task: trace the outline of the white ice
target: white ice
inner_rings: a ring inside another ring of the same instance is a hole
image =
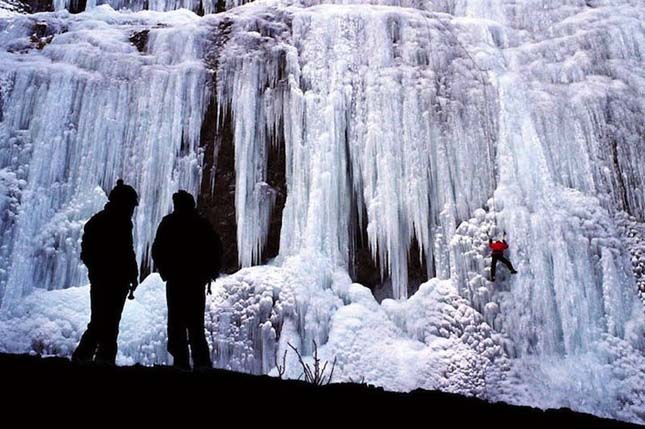
[[[0,19],[0,238],[0,275],[2,300],[0,350],[69,355],[87,321],[88,294],[83,271],[77,259],[79,233],[84,221],[105,202],[105,192],[121,174],[138,188],[143,199],[136,216],[137,256],[143,260],[157,221],[169,208],[169,195],[180,186],[197,192],[201,179],[200,129],[211,94],[217,95],[220,119],[231,112],[235,148],[237,243],[242,271],[220,279],[208,303],[207,327],[214,360],[220,368],[276,374],[275,361],[292,343],[310,357],[315,339],[325,360],[337,359],[337,380],[362,380],[396,390],[432,388],[544,407],[566,406],[600,415],[643,423],[645,414],[645,318],[638,292],[645,282],[645,165],[643,113],[645,109],[645,5],[630,0],[348,1],[258,1],[201,19],[189,11],[120,13],[103,4],[77,16],[62,12]],[[163,283],[153,274],[142,284],[136,301],[127,305],[120,341],[119,362],[168,363],[165,352]],[[269,265],[259,267],[276,192],[267,183],[268,153],[284,149],[286,157],[287,199],[283,214],[279,256]],[[366,227],[370,248],[395,299],[376,302],[369,290],[349,279],[352,243],[360,226]],[[488,281],[487,237],[498,237],[506,231],[510,257],[520,273],[511,277],[502,266],[497,284]],[[415,291],[408,283],[409,250],[417,242],[431,279]],[[146,52],[138,52],[128,38],[140,30],[150,30]],[[46,21],[52,42],[29,40],[37,21]],[[286,375],[300,376],[294,354],[289,352]]]

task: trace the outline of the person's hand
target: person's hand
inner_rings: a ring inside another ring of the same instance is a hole
[[[138,285],[138,281],[135,279],[136,280],[131,280],[130,283],[128,298],[129,300],[133,300],[135,299],[134,294],[134,292]]]

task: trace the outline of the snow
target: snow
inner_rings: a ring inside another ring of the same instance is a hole
[[[568,407],[622,420],[645,423],[645,317],[642,296],[645,267],[645,156],[643,151],[645,99],[645,9],[642,2],[625,0],[352,1],[261,0],[221,13],[198,18],[195,3],[150,3],[150,11],[130,12],[144,3],[92,5],[83,14],[71,15],[59,4],[55,13],[0,17],[0,350],[69,356],[88,320],[89,294],[77,255],[81,225],[106,202],[106,193],[119,176],[135,186],[142,198],[135,217],[137,256],[142,263],[159,219],[170,209],[170,195],[177,189],[200,190],[203,155],[201,128],[212,94],[217,98],[219,127],[230,112],[235,152],[235,200],[239,272],[218,279],[207,304],[206,327],[215,365],[238,371],[276,374],[275,361],[287,350],[287,376],[297,378],[301,373],[290,342],[310,360],[315,340],[324,361],[337,360],[335,380],[359,380],[401,391],[424,387],[543,407]],[[164,284],[153,274],[141,284],[136,301],[125,304],[118,363],[166,363]],[[283,213],[279,255],[268,265],[259,266],[276,195],[267,178],[269,152],[285,150],[287,197]],[[378,302],[369,290],[349,278],[353,239],[365,227],[370,249],[394,298]],[[488,237],[500,238],[504,231],[510,245],[508,255],[520,273],[511,277],[502,266],[496,284],[489,281]],[[408,285],[409,252],[417,242],[430,279],[415,290]],[[146,47],[140,53],[129,37],[148,30]],[[37,23],[46,23],[45,34],[35,35]]]
[[[311,356],[313,340],[318,341],[320,358],[331,363],[336,358],[334,381],[361,381],[397,391],[407,391],[422,387],[547,408],[566,406],[604,416],[640,422],[643,407],[638,401],[645,378],[645,366],[638,351],[626,340],[607,335],[594,343],[590,350],[561,357],[530,355],[523,359],[510,359],[508,351],[509,339],[493,330],[467,300],[459,295],[453,281],[434,279],[422,285],[414,296],[405,301],[390,299],[378,304],[368,289],[352,282],[345,274],[320,260],[318,266],[310,260],[308,271],[297,258],[288,261],[283,267],[265,266],[244,269],[230,276],[222,277],[213,285],[213,295],[207,297],[206,332],[217,367],[255,373],[275,373],[275,359],[287,350],[286,377],[297,378],[302,374],[297,358],[286,344],[292,344]],[[0,319],[0,351],[25,352],[69,356],[89,320],[89,291],[87,286],[56,291],[35,291]],[[137,288],[135,301],[127,301],[120,327],[118,364],[144,363],[148,365],[172,362],[166,351],[166,316],[164,282],[154,273]]]
[[[0,324],[3,341],[0,352],[15,352],[36,353],[49,355],[70,356],[75,348],[89,321],[90,309],[89,286],[53,291],[35,291],[4,315]],[[119,352],[116,362],[121,365],[139,363],[148,365],[167,362],[165,320],[166,322],[165,287],[157,274],[149,277],[135,293],[135,300],[126,301],[118,339]]]

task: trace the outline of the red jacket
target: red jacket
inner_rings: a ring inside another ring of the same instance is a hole
[[[501,253],[506,249],[508,248],[507,242],[503,241],[498,241],[492,242],[494,241],[489,241],[489,247],[493,252],[497,252]]]

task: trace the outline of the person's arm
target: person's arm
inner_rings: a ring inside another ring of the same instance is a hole
[[[130,282],[131,290],[134,291],[138,285],[138,266],[134,249],[133,239],[132,234],[133,226],[131,221],[129,221],[129,230],[127,236],[127,249],[129,269],[128,273],[129,273],[128,277]]]
[[[207,256],[205,262],[206,264],[204,268],[206,269],[205,273],[208,278],[208,293],[211,294],[211,282],[217,279],[219,273],[221,268],[222,250],[222,245],[219,236],[212,226],[208,219],[202,217],[203,232],[205,239],[203,243],[204,247],[204,251]]]
[[[96,222],[94,216],[86,223],[84,227],[84,231],[81,242],[81,252],[80,257],[83,263],[89,268],[93,266],[96,258],[97,234]]]
[[[160,273],[162,280],[166,279],[165,273],[166,261],[166,256],[167,227],[167,223],[164,218],[160,224],[157,230],[153,243],[151,251],[152,257],[156,270]]]
[[[206,239],[205,245],[208,256],[208,273],[210,278],[214,280],[217,278],[221,268],[222,245],[219,236],[207,219],[204,219],[204,232]]]

